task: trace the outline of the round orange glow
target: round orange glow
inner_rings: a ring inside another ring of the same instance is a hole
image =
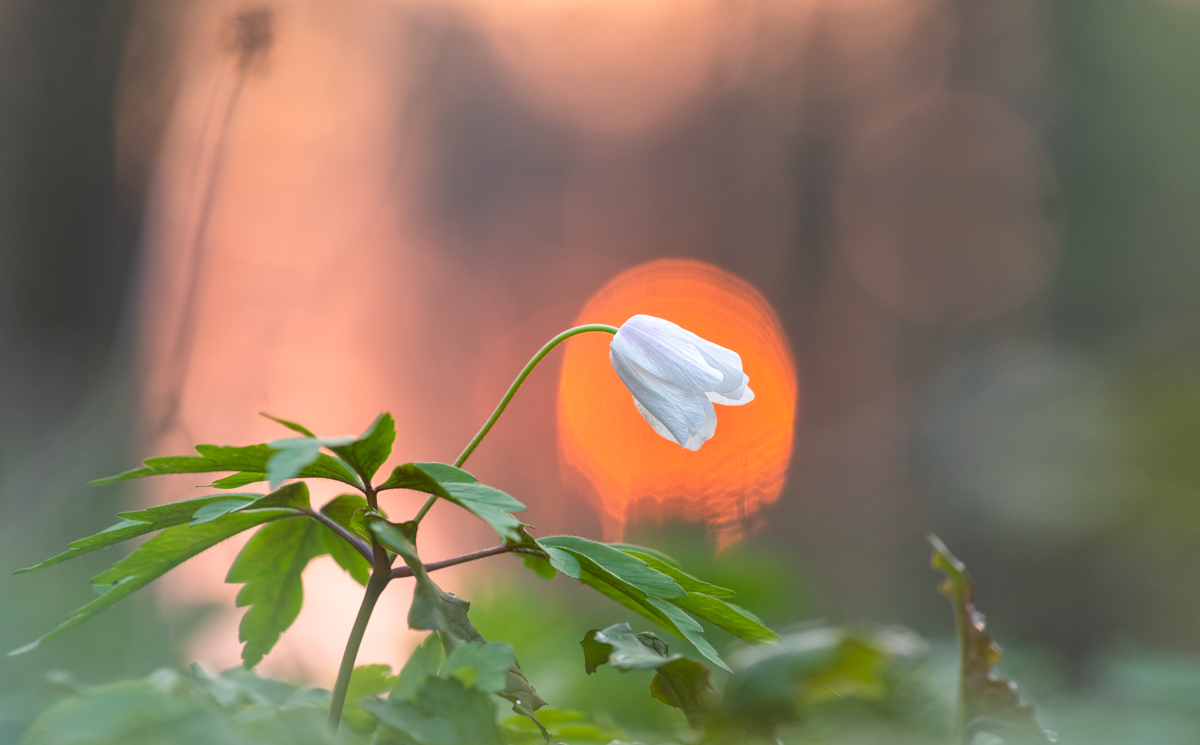
[[[619,540],[628,519],[673,517],[705,523],[720,546],[740,539],[748,517],[780,496],[791,454],[798,385],[792,355],[777,315],[763,296],[747,282],[714,266],[693,260],[659,260],[625,271],[600,289],[579,313],[578,322],[619,325],[637,313],[662,317],[740,354],[756,400],[740,407],[716,406],[718,422],[715,435],[698,451],[688,451],[656,434],[637,411],[631,396],[612,368],[608,358],[609,335],[588,333],[568,340],[558,391],[559,456],[568,475],[582,475],[603,516],[607,540]]]

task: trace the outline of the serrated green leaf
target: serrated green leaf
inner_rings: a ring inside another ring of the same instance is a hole
[[[682,571],[674,561],[662,554],[639,547],[608,544],[622,551],[643,561],[648,565],[674,579],[687,594],[700,593],[716,598],[728,598],[737,595],[734,591],[703,581]]]
[[[266,473],[268,462],[276,452],[268,445],[262,444],[240,447],[230,447],[201,444],[195,447],[200,456],[175,456],[148,458],[142,467],[114,476],[91,481],[91,485],[103,485],[136,478],[156,475],[219,472],[224,471]],[[335,458],[320,453],[315,459],[294,476],[305,478],[326,478],[357,486],[357,480],[351,472]]]
[[[978,733],[995,734],[1011,745],[1057,743],[1057,737],[1040,725],[1032,706],[1021,703],[1016,685],[1010,681],[993,676],[994,668],[1002,656],[1002,651],[986,631],[984,617],[973,605],[974,585],[964,566],[935,535],[928,537],[933,547],[932,565],[946,576],[938,590],[949,599],[954,609],[960,644],[960,689],[957,731],[963,744],[971,743]]]
[[[421,682],[428,676],[436,676],[445,658],[441,641],[437,634],[433,633],[428,635],[424,641],[414,649],[399,674],[397,681],[389,694],[389,698],[412,700]]]
[[[675,598],[687,596],[684,591],[672,578],[653,568],[641,559],[606,545],[574,536],[554,536],[537,540],[540,546],[562,549],[571,552],[580,563],[584,570],[596,575],[635,598],[649,596],[664,598]]]
[[[104,593],[94,600],[69,614],[66,621],[36,641],[9,654],[15,654],[27,651],[76,627],[190,558],[232,536],[263,523],[295,515],[291,510],[262,510],[261,511],[230,513],[198,526],[178,525],[167,529],[147,541],[134,552],[92,579],[93,586],[104,589]]]
[[[487,695],[481,691],[466,687],[458,678],[428,677],[420,684],[412,701],[401,699],[390,699],[386,702],[368,699],[362,701],[361,706],[387,726],[398,730],[420,745],[504,745],[495,721],[495,711]]]
[[[384,412],[376,418],[363,434],[349,443],[330,447],[366,481],[370,481],[390,455],[396,434],[394,420],[390,414]]]
[[[361,585],[365,586],[369,580],[371,565],[356,549],[330,530],[327,534],[327,551],[338,565]],[[352,517],[358,512],[368,507],[367,501],[361,495],[348,494],[338,496],[323,506],[320,511],[336,523],[352,533],[357,533],[351,526]]]
[[[239,640],[245,643],[242,652],[244,665],[251,669],[271,650],[281,635],[296,619],[303,603],[302,573],[312,559],[327,552],[329,529],[312,519],[292,519],[267,525],[258,531],[243,548],[227,573],[226,582],[244,584],[236,599],[237,607],[249,607],[239,625]]]
[[[214,520],[225,514],[241,509],[254,502],[253,498],[229,498],[210,503],[197,510],[193,515],[190,525],[194,526]]]
[[[516,663],[512,645],[504,642],[474,642],[455,646],[443,665],[440,674],[444,677],[453,675],[460,678],[464,683],[487,693],[501,693],[507,685],[507,675]]]
[[[213,481],[210,486],[221,489],[232,489],[266,480],[266,474],[261,472],[255,472],[248,471],[244,472],[239,472]]]
[[[14,574],[22,574],[52,566],[67,560],[153,532],[189,522],[197,511],[212,503],[229,499],[231,495],[216,495],[181,501],[135,511],[124,512],[117,515],[122,521],[97,534],[69,543],[68,550],[34,566],[18,570]]]

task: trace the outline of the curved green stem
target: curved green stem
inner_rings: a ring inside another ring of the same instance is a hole
[[[522,384],[541,360],[558,345],[570,337],[587,332],[603,332],[616,335],[618,327],[602,324],[588,324],[566,330],[549,341],[534,355],[514,381],[491,415],[453,464],[457,467],[461,467],[488,433],[504,411]],[[420,522],[438,497],[431,495],[414,518],[414,522]]]

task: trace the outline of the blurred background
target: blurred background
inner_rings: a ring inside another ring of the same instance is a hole
[[[564,438],[558,355],[539,369],[470,464],[477,476],[523,500],[538,531],[662,543],[743,591],[744,604],[778,626],[821,617],[903,624],[936,641],[952,637],[951,616],[928,568],[927,532],[936,532],[966,563],[979,585],[977,601],[1046,722],[1069,742],[1196,742],[1200,724],[1200,343],[1200,3],[1193,0],[552,0],[276,0],[8,0],[0,5],[0,570],[0,640],[12,649],[34,639],[87,599],[86,579],[113,561],[116,549],[35,575],[7,576],[114,522],[113,513],[148,502],[192,496],[195,481],[100,489],[83,485],[154,455],[187,452],[194,443],[247,444],[282,436],[260,409],[332,435],[361,431],[381,409],[397,415],[396,461],[454,459],[528,357],[546,340],[606,299],[613,279],[663,258],[703,263],[697,291],[718,308],[728,290],[763,336],[752,344],[726,327],[720,344],[768,349],[775,368],[747,369],[772,426],[769,458],[705,461],[724,475],[701,486],[703,509],[643,497],[624,472],[608,487]],[[237,546],[226,546],[51,646],[0,662],[0,742],[16,737],[53,693],[28,681],[62,668],[94,683],[200,659],[218,667],[237,661],[235,589],[220,582]],[[358,592],[335,568],[315,563],[305,581],[327,588],[264,668],[279,675],[322,680],[353,616]],[[568,616],[581,605],[515,578],[517,561],[446,576],[506,638],[504,582]],[[489,544],[435,511],[430,536],[437,558]],[[379,660],[399,664],[415,640],[381,622],[367,643]],[[538,668],[578,654],[567,647],[521,657],[535,684],[575,690]],[[765,430],[727,421],[729,449]],[[611,624],[601,604],[573,622],[583,629]],[[775,599],[744,576],[778,580],[788,590]],[[774,376],[781,394],[765,404],[755,382]],[[633,287],[634,299],[661,293],[650,274]]]

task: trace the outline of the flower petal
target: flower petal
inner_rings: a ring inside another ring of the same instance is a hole
[[[717,389],[724,380],[724,373],[708,363],[694,343],[699,337],[666,320],[644,315],[635,315],[621,326],[611,344],[611,348],[628,360],[658,378],[686,389],[703,392]]]
[[[727,397],[715,392],[708,392],[706,395],[708,399],[714,403],[730,406],[739,406],[750,402],[754,400],[755,396],[754,392],[745,384],[749,381],[747,375],[746,380],[740,388],[740,398]]]
[[[686,332],[693,337],[693,344],[708,364],[722,374],[722,381],[709,391],[719,394],[719,398],[710,398],[716,402],[728,405],[735,405],[753,400],[753,395],[742,401],[743,392],[748,384],[749,378],[744,372],[740,355],[728,349],[700,337],[691,332]]]
[[[610,359],[618,375],[639,405],[639,410],[644,409],[653,419],[643,414],[654,429],[662,434],[655,421],[670,433],[670,438],[685,448],[696,433],[705,429],[712,404],[708,399],[695,392],[656,377],[623,357],[616,348],[610,348]]]

